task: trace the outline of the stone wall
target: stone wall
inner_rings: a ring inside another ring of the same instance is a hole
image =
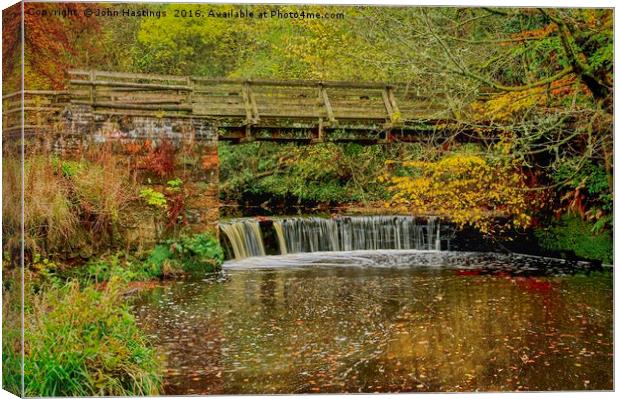
[[[103,150],[108,151],[131,170],[137,168],[137,177],[142,184],[163,190],[168,180],[178,178],[182,180],[184,189],[187,194],[186,200],[187,220],[189,224],[185,228],[195,232],[209,231],[218,234],[219,211],[219,163],[217,147],[218,141],[217,129],[211,120],[184,116],[174,117],[164,117],[133,115],[114,115],[94,114],[90,106],[72,106],[63,112],[63,126],[56,130],[51,143],[46,143],[50,150],[63,158],[78,158],[87,154]],[[150,171],[141,169],[139,159],[159,148],[174,148],[174,171],[165,176],[154,174]],[[136,231],[138,235],[146,232]]]

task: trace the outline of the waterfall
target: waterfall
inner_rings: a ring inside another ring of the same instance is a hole
[[[440,224],[436,216],[423,220],[408,216],[342,216],[337,218],[303,217],[275,218],[262,226],[267,237],[273,237],[270,248],[278,247],[281,254],[327,251],[339,251],[397,249],[441,250]],[[265,245],[259,222],[252,219],[247,219],[222,223],[220,227],[230,242],[235,259],[265,255]],[[273,226],[272,234],[267,230]]]
[[[243,220],[227,223],[221,223],[220,226],[221,229],[227,237],[230,243],[236,259],[240,259],[252,256],[264,256],[265,252],[262,235],[258,221],[252,220]]]
[[[278,239],[278,241],[280,252],[283,255],[288,253],[286,242],[282,225],[280,222],[274,222],[273,225],[275,231]]]
[[[326,251],[339,251],[385,249],[411,249],[440,250],[440,225],[435,218],[430,218],[424,223],[418,223],[415,218],[406,216],[357,216],[353,217],[341,217],[329,219],[315,217],[303,218],[292,218],[273,221],[274,227],[279,232],[277,236],[284,236],[279,241],[281,254],[292,253]]]

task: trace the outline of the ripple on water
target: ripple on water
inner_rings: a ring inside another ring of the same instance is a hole
[[[133,309],[141,326],[147,330],[167,359],[166,394],[251,393],[467,391],[612,389],[612,273],[596,271],[588,264],[516,255],[422,251],[357,251],[353,253],[321,253],[252,258],[226,263],[224,277],[174,283],[142,293],[136,300]]]

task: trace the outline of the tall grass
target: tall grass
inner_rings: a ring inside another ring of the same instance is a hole
[[[2,321],[2,388],[18,396],[22,396],[21,383],[21,293],[20,287],[21,283],[20,274],[19,270],[15,269],[11,271],[3,270]]]
[[[84,229],[88,232],[89,238],[105,245],[113,245],[123,240],[122,231],[127,227],[126,223],[131,209],[130,205],[138,199],[138,185],[131,179],[127,170],[118,165],[117,161],[108,152],[102,152],[97,159],[77,169],[70,178],[74,195],[73,200],[78,212],[80,221]]]
[[[131,203],[138,200],[138,191],[137,184],[112,156],[103,154],[96,159],[76,161],[62,160],[46,155],[32,155],[24,162],[24,216],[26,249],[28,253],[40,253],[47,256],[58,255],[69,256],[77,254],[88,255],[106,248],[126,246],[124,232],[129,228],[128,223],[133,219],[131,215]],[[18,244],[18,236],[21,214],[20,206],[20,191],[18,182],[14,180],[19,178],[19,162],[4,162],[6,182],[3,192],[3,216],[5,240],[5,250]]]
[[[123,396],[144,395],[155,395],[161,392],[161,362],[144,335],[137,326],[133,317],[123,303],[119,281],[112,280],[102,292],[90,287],[81,289],[76,280],[57,287],[49,287],[37,295],[28,295],[25,317],[25,350],[24,375],[26,396],[88,396],[111,395]],[[18,363],[12,362],[4,371],[6,376],[19,375]],[[3,342],[3,349],[11,348],[10,342]],[[9,386],[17,382],[9,379]]]

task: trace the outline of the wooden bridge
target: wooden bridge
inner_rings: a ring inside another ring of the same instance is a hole
[[[196,232],[208,230],[218,234],[219,210],[219,141],[238,143],[256,140],[307,143],[347,141],[368,144],[380,144],[401,141],[432,140],[455,136],[460,141],[480,140],[479,130],[466,130],[452,119],[444,97],[424,97],[405,84],[311,81],[236,80],[75,70],[70,72],[69,88],[63,91],[31,90],[3,95],[3,156],[19,158],[21,154],[53,154],[62,160],[83,159],[98,160],[100,155],[113,157],[122,170],[135,171],[134,177],[146,186],[165,187],[169,176],[153,173],[153,165],[163,162],[171,169],[167,173],[180,179],[187,194],[185,206],[190,227]],[[152,236],[153,231],[135,230],[141,237]],[[25,141],[22,140],[22,116]]]
[[[329,141],[381,142],[417,140],[422,135],[448,129],[453,126],[445,99],[440,97],[426,98],[405,84],[328,81],[287,81],[212,79],[199,77],[73,70],[70,74],[69,90],[63,91],[28,91],[24,92],[25,132],[44,130],[58,121],[69,106],[88,106],[95,115],[107,117],[153,117],[180,120],[189,118],[206,121],[217,127],[219,140],[241,142],[256,140],[316,142]],[[4,95],[4,132],[19,131],[21,118],[21,93]]]

